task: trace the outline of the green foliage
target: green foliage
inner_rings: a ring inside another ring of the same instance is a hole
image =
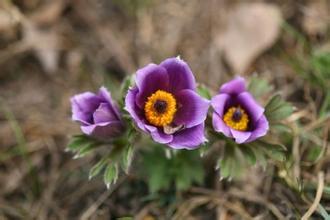
[[[205,85],[201,84],[199,85],[198,85],[197,89],[197,93],[201,96],[207,99],[211,99],[212,97],[212,96],[209,90]]]
[[[166,157],[166,154],[164,146],[155,145],[149,147],[153,148],[143,154],[143,171],[146,176],[150,191],[154,193],[160,190],[164,190],[169,189],[172,185],[174,183],[177,190],[184,190],[190,187],[194,182],[198,183],[202,182],[204,176],[204,172],[202,164],[202,160],[200,160],[198,151],[181,150],[173,152],[170,158]]]
[[[111,184],[116,182],[118,178],[119,173],[118,168],[118,167],[117,163],[109,163],[106,168],[104,174],[104,183],[106,184],[107,188],[109,188]]]
[[[265,114],[268,120],[271,124],[274,123],[278,122],[283,119],[287,118],[289,116],[293,113],[293,106],[289,103],[284,100],[283,99],[279,94],[275,94],[268,102],[266,105],[265,110]]]
[[[4,156],[0,154],[0,161],[4,157],[7,159],[14,156],[14,155],[21,156],[24,162],[24,166],[26,167],[28,172],[26,177],[28,178],[27,185],[31,191],[34,197],[40,197],[42,189],[42,185],[39,177],[38,172],[29,155],[27,146],[23,131],[21,127],[14,114],[8,106],[2,97],[0,95],[0,117],[4,117],[8,122],[14,134],[15,138],[17,142],[17,145],[12,147],[9,152],[8,156]]]
[[[307,158],[305,158],[309,161],[314,162],[319,159],[323,152],[322,147],[318,146],[314,146],[309,148],[308,149],[307,154]]]
[[[235,146],[235,144],[231,144],[227,143],[225,147],[224,153],[222,159],[221,158],[218,162],[218,166],[220,167],[220,173],[221,179],[224,178],[230,178],[240,176],[240,175],[242,171],[245,166],[242,164],[246,161],[243,161],[243,156],[238,146]]]
[[[126,76],[123,81],[120,88],[120,95],[121,95],[119,100],[119,104],[123,109],[124,105],[124,101],[126,94],[128,90],[134,83],[134,74],[132,74],[127,76]]]
[[[322,118],[330,116],[330,91],[329,89],[326,93],[325,97],[319,112],[319,116]]]
[[[310,79],[311,82],[316,84],[317,85],[322,86],[322,88],[327,89],[330,84],[330,52],[327,51],[323,52],[315,52],[312,56],[310,60],[311,72],[313,73],[309,75]]]
[[[257,155],[253,149],[248,145],[240,145],[238,146],[239,148],[242,152],[245,158],[248,163],[248,164],[253,165],[255,165],[257,162]]]
[[[70,151],[74,153],[75,154],[74,158],[78,158],[83,157],[92,152],[94,149],[102,144],[101,142],[97,140],[92,138],[85,135],[77,135],[73,136],[68,145],[66,149],[68,151]]]
[[[124,146],[118,145],[113,145],[111,151],[107,154],[103,156],[99,160],[90,170],[89,175],[89,179],[90,179],[98,175],[103,173],[103,178],[104,182],[109,189],[110,185],[116,183],[117,180],[120,172],[119,167],[121,167],[123,172],[124,171],[127,175],[128,174],[129,166],[132,160],[133,156],[133,146],[130,144],[128,144]]]
[[[134,153],[134,149],[132,144],[128,144],[123,151],[121,162],[122,169],[124,170],[126,174],[128,174],[129,168],[132,161],[133,155]]]
[[[329,220],[330,218],[329,212],[328,214],[326,210],[320,203],[318,206],[318,211],[323,218],[325,220]]]
[[[313,51],[313,49],[309,48],[307,40],[296,30],[293,30],[291,25],[286,24],[285,28],[288,32],[297,37],[297,39],[301,45],[305,45],[308,47],[307,54],[301,53],[297,53],[293,55],[283,54],[285,56],[285,60],[289,62],[296,72],[302,76],[309,84],[313,86],[317,89],[321,89],[323,91],[324,99],[322,106],[320,110],[320,117],[324,117],[330,113],[330,94],[329,90],[330,82],[330,51],[325,48]]]
[[[220,169],[220,174],[221,178],[232,178],[239,177],[249,166],[254,165],[258,162],[264,169],[267,164],[267,159],[271,159],[275,161],[282,162],[286,161],[286,157],[285,153],[286,149],[283,145],[269,143],[262,140],[258,140],[253,142],[245,144],[237,144],[231,141],[227,141],[224,150],[222,157],[218,162],[218,166]]]
[[[89,172],[89,179],[101,174],[103,175],[103,179],[108,189],[112,183],[113,185],[118,178],[120,172],[119,167],[127,174],[133,157],[133,142],[136,134],[132,131],[128,131],[123,137],[118,138],[114,140],[110,143],[106,143],[92,138],[85,135],[79,135],[73,136],[67,147],[67,151],[71,151],[75,154],[74,158],[78,158],[83,157],[91,153],[98,153],[94,151],[102,145],[107,145],[107,152],[102,152],[102,154],[98,161],[93,165]]]
[[[110,158],[108,157],[110,156],[106,156],[104,157],[97,162],[90,170],[89,175],[89,179],[91,179],[101,173],[101,171],[105,168],[108,163]]]
[[[254,151],[259,151],[265,154],[266,156],[267,157],[272,159],[275,161],[283,162],[286,160],[286,156],[285,153],[286,149],[284,145],[278,144],[269,143],[265,141],[261,140],[257,140],[257,141],[247,144],[251,146],[250,147],[254,149]]]
[[[254,97],[258,98],[268,93],[273,89],[271,85],[269,85],[268,81],[265,80],[255,76],[251,78],[248,87],[248,91],[252,93]]]

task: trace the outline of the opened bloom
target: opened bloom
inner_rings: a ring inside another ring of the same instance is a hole
[[[124,127],[118,108],[112,99],[110,94],[106,88],[102,87],[97,94],[86,92],[76,95],[71,98],[72,114],[72,120],[80,122],[82,132],[87,135],[95,137],[101,139],[107,139],[115,137],[119,135],[123,131]]]
[[[194,149],[207,140],[204,135],[204,122],[206,118],[209,105],[209,101],[199,96],[196,92],[196,86],[195,79],[188,65],[182,60],[178,58],[169,58],[158,65],[154,64],[150,64],[137,71],[135,80],[136,86],[129,90],[125,100],[125,107],[139,128],[145,132],[151,135],[154,141],[159,143],[166,144],[175,149]]]
[[[245,80],[241,77],[237,77],[237,78],[221,86],[219,94],[213,97],[211,101],[211,104],[214,110],[212,121],[215,131],[223,133],[226,137],[234,138],[235,142],[239,143],[245,143],[253,141],[260,137],[266,135],[269,127],[268,122],[264,114],[264,108],[259,105],[253,97],[246,89]]]

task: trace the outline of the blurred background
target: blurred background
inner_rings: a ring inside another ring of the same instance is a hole
[[[261,1],[195,0],[0,0],[0,219],[114,219],[127,216],[145,220],[158,219],[296,219],[310,207],[318,184],[317,173],[321,170],[325,171],[324,181],[323,215],[315,215],[314,219],[322,219],[330,209],[330,154],[326,151],[329,142],[330,80],[330,2],[326,0],[267,0]],[[94,155],[81,159],[72,160],[72,154],[64,152],[69,137],[80,132],[78,125],[72,122],[69,98],[73,95],[85,91],[96,91],[104,83],[115,95],[119,84],[124,78],[150,62],[160,63],[163,59],[179,55],[189,64],[198,81],[215,90],[224,82],[239,74],[246,77],[259,76],[274,86],[274,91],[280,90],[286,99],[293,103],[297,110],[288,121],[300,121],[294,126],[312,135],[306,140],[304,134],[298,132],[294,139],[287,141],[293,162],[288,174],[278,174],[272,165],[265,171],[255,167],[241,181],[221,182],[212,168],[205,168],[206,176],[202,184],[185,191],[161,193],[150,195],[145,180],[137,177],[134,160],[131,175],[120,178],[117,184],[108,191],[99,177],[88,181],[88,171]],[[294,190],[290,188],[290,180],[296,181],[309,182],[311,200],[305,200]],[[210,199],[212,195],[218,195],[217,199]]]

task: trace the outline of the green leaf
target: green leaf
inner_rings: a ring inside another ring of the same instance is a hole
[[[149,187],[151,192],[152,193],[156,192],[162,189],[167,189],[170,185],[171,181],[171,177],[168,172],[166,165],[166,163],[159,163],[161,164],[154,165],[153,171],[149,172],[150,176],[148,182]]]
[[[323,152],[323,151],[322,147],[318,146],[313,146],[310,148],[309,149],[307,153],[307,160],[310,161],[314,162],[318,159],[319,159],[321,155]]]
[[[176,186],[179,191],[187,189],[191,184],[191,180],[188,176],[188,178],[183,176],[176,176]]]
[[[202,164],[197,151],[181,150],[175,155],[174,156],[172,162],[172,175],[175,176],[175,180],[176,186],[178,190],[185,190],[189,188],[193,183],[194,182],[198,183],[202,183],[204,175],[204,172]]]
[[[318,206],[318,211],[324,219],[325,220],[329,220],[330,218],[330,216],[325,209],[320,203]]]
[[[274,112],[273,113],[270,118],[274,121],[278,121],[286,118],[292,114],[293,112],[293,107],[289,104],[284,104]]]
[[[261,165],[263,169],[265,169],[267,165],[267,160],[265,155],[263,151],[260,150],[260,148],[252,146],[249,143],[250,147],[250,148],[254,153],[257,159],[257,162]]]
[[[122,160],[121,162],[123,169],[127,175],[131,162],[132,162],[132,161],[134,150],[133,146],[130,144],[128,144],[125,148],[125,149],[122,155]]]
[[[231,169],[229,164],[230,162],[229,163],[230,158],[229,157],[225,157],[221,159],[218,162],[219,169],[221,178],[222,180],[222,178],[226,178],[230,176],[230,169]]]
[[[266,94],[272,90],[272,86],[265,80],[258,77],[252,77],[249,84],[248,88],[249,92],[250,92],[256,97],[260,97],[265,94]]]
[[[120,161],[120,160],[125,149],[125,145],[121,145],[124,143],[114,143],[112,147],[112,149],[110,153],[109,157],[111,160],[112,161]]]
[[[79,148],[74,157],[74,159],[80,158],[85,156],[92,152],[98,145],[99,147],[99,144],[91,142],[89,143],[87,143]]]
[[[128,90],[134,83],[134,74],[129,74],[131,75],[127,75],[123,81],[119,90],[121,95],[122,95],[123,98],[125,93],[126,94]],[[119,105],[123,107],[124,105],[124,99],[120,99],[119,101]]]
[[[281,151],[287,151],[287,148],[282,144],[275,143],[271,143],[261,139],[260,139],[256,141],[256,143],[260,143],[261,145],[268,146],[268,147],[273,149],[277,149]]]
[[[269,143],[264,141],[259,140],[249,144],[250,146],[256,150],[260,150],[264,152],[268,157],[273,159],[274,160],[283,162],[286,160],[286,156],[285,152],[286,150],[285,146],[278,144]]]
[[[126,76],[124,80],[123,81],[121,89],[121,91],[126,91],[128,90],[131,85],[132,87],[133,81],[134,83],[133,77],[134,79],[134,75],[133,74],[131,75]]]
[[[276,122],[288,117],[289,116],[292,114],[293,110],[293,109],[292,105],[284,101],[280,95],[278,94],[276,94],[270,99],[265,108],[265,114],[267,118],[270,122]]]
[[[257,161],[257,158],[255,154],[252,149],[251,149],[249,145],[240,145],[240,149],[242,152],[245,158],[246,158],[250,165],[255,165]]]
[[[284,152],[280,150],[272,148],[267,148],[267,146],[264,146],[263,148],[268,156],[273,159],[277,161],[284,162],[286,160],[286,156]]]
[[[289,133],[291,132],[291,129],[288,125],[279,123],[276,123],[272,124],[272,129],[278,131],[278,132]]]
[[[202,161],[199,156],[199,152],[197,151],[182,150],[173,152],[172,153],[170,158],[166,158],[165,151],[167,149],[160,145],[150,147],[147,152],[143,152],[142,156],[143,166],[141,169],[146,178],[151,193],[154,193],[160,190],[167,190],[171,186],[175,186],[177,190],[184,190],[190,187],[194,183],[202,183],[204,176],[204,171]]]
[[[236,176],[236,173],[233,171],[236,170],[235,165],[236,167],[235,158],[234,148],[235,146],[227,144],[225,147],[225,149],[223,157],[219,162],[220,162],[220,174],[221,178],[226,178],[234,176]]]
[[[320,118],[323,118],[327,116],[330,116],[330,90],[328,90],[325,97],[319,112]]]
[[[166,189],[170,186],[171,180],[170,169],[171,163],[170,165],[170,160],[167,159],[164,152],[164,149],[162,149],[162,146],[155,145],[151,145],[147,152],[143,152],[142,156],[143,166],[140,170],[144,172],[140,173],[145,176],[151,193],[154,193],[161,189]]]
[[[197,89],[197,93],[201,96],[207,99],[211,99],[212,97],[212,96],[208,88],[205,86],[201,84],[202,85],[198,85]]]
[[[233,161],[235,165],[233,168],[235,168],[231,171],[234,173],[233,177],[239,177],[242,173],[242,172],[246,167],[246,161],[242,152],[238,147],[234,147],[235,157]]]
[[[72,152],[76,151],[83,146],[89,143],[90,143],[90,138],[86,137],[88,136],[82,135],[76,135],[72,137],[67,147],[68,152],[69,151],[74,151]]]
[[[102,170],[106,166],[108,161],[109,161],[109,157],[108,155],[104,157],[101,160],[92,167],[89,173],[89,179],[91,179],[99,174]]]
[[[328,195],[330,196],[330,185],[328,186],[324,186],[324,188],[323,192]]]
[[[118,177],[118,165],[115,163],[112,163],[108,164],[104,173],[104,182],[106,185],[109,190],[110,185],[116,182]]]
[[[75,154],[74,158],[76,159],[77,158],[83,157],[85,156],[94,150],[97,146],[101,145],[101,142],[85,135],[77,135],[72,137],[71,141],[70,141],[66,150],[69,151],[74,152]]]
[[[280,106],[282,102],[282,98],[281,95],[277,94],[275,94],[275,95],[271,97],[271,98],[268,102],[265,108],[266,109],[265,113],[269,112],[269,113],[273,112]]]
[[[321,86],[326,92],[330,84],[330,70],[329,72],[330,66],[330,52],[328,51],[317,51],[313,53],[313,54],[310,61],[311,69],[311,74],[309,74],[309,79],[310,81],[318,86]]]
[[[245,170],[250,166],[248,165],[252,165],[256,164],[257,160],[260,156],[248,145],[243,144],[239,145],[234,142],[230,141],[227,140],[222,158],[218,161],[218,165],[220,168],[220,173],[221,179],[226,178],[236,178],[241,176],[244,170]]]

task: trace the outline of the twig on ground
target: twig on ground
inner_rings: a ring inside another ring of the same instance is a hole
[[[274,204],[268,201],[264,198],[257,195],[252,195],[245,192],[241,191],[237,189],[234,189],[229,191],[229,194],[246,200],[252,202],[262,205],[266,207],[279,219],[285,219],[285,215],[284,217],[283,215]]]
[[[90,218],[97,210],[100,205],[118,188],[124,181],[126,178],[126,176],[120,178],[115,185],[101,195],[85,212],[81,215],[80,219],[82,220],[86,220]]]
[[[324,183],[324,174],[323,172],[319,172],[318,177],[318,186],[315,199],[314,200],[314,201],[306,213],[303,215],[302,220],[308,220],[311,215],[315,212],[321,199],[323,193]]]

